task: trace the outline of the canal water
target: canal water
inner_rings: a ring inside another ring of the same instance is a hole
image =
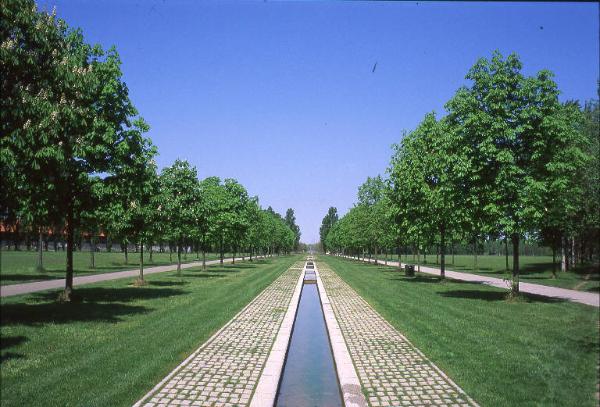
[[[305,283],[302,290],[290,344],[281,380],[276,403],[277,407],[343,407],[336,371],[318,291],[317,284],[311,283]]]

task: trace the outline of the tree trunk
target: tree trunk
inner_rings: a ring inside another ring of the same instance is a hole
[[[511,295],[515,295],[519,293],[519,235],[514,233],[511,237],[513,248],[513,263],[512,278]]]
[[[177,275],[180,276],[181,274],[181,252],[182,246],[183,245],[179,244],[177,246]]]
[[[451,247],[452,263],[453,267],[455,263],[455,251],[454,244],[455,246],[454,240],[452,240]]]
[[[152,242],[150,242],[149,249],[149,262],[152,263],[153,263],[153,246]]]
[[[65,284],[65,289],[62,296],[62,301],[70,301],[71,299],[73,288],[73,266],[74,232],[74,211],[73,204],[74,203],[70,202],[67,211],[67,266]]]
[[[95,241],[94,237],[90,235],[90,248],[91,254],[90,263],[90,267],[91,269],[95,269]]]
[[[38,247],[38,259],[37,270],[38,272],[42,272],[44,271],[43,264],[43,236],[41,230],[39,234]]]
[[[575,242],[575,238],[571,238],[571,264],[574,268],[576,266],[577,262],[577,258]]]
[[[473,246],[474,260],[473,270],[476,271],[478,270],[478,262],[477,243],[477,238],[475,237],[473,242]]]
[[[124,247],[125,263],[126,264],[128,264],[128,247],[127,243]]]
[[[144,256],[143,258],[144,248],[143,243],[144,242],[140,241],[140,255],[139,282],[140,284],[144,282]]]
[[[14,251],[20,251],[20,244],[19,228],[18,223],[15,227],[13,234],[14,238],[13,241],[14,247]]]
[[[237,250],[235,247],[233,251],[232,264],[235,264],[236,250]]]
[[[202,253],[202,266],[203,270],[206,270],[206,252],[203,246]]]
[[[379,264],[378,263],[378,248],[376,245],[374,248],[374,257],[375,265]]]
[[[220,245],[220,265],[223,265],[224,259],[224,253],[223,242],[221,238]]]
[[[566,239],[562,238],[561,251],[561,271],[566,272],[567,270],[567,259],[565,247],[565,240]]]
[[[508,245],[508,241],[507,236],[504,237],[505,249],[505,270],[508,271],[509,269],[509,264]]]
[[[420,262],[421,264],[420,257],[420,248],[418,243],[416,248],[417,256],[417,271],[420,272]]]
[[[557,251],[555,245],[553,245],[552,248],[552,278],[555,279],[557,278],[557,272],[556,267],[557,269],[556,258],[556,253]]]
[[[440,276],[443,280],[445,277],[445,252],[446,248],[445,237],[445,228],[443,225],[440,231],[440,246],[439,250],[440,254]]]

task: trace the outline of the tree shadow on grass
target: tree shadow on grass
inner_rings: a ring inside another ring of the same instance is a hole
[[[199,270],[195,272],[199,273],[236,273],[240,272],[243,267],[229,266],[214,266],[210,267],[205,270]]]
[[[438,294],[444,297],[451,298],[470,299],[488,301],[508,301],[508,292],[480,290],[452,290],[448,291],[438,292]],[[520,293],[519,300],[517,301],[522,301],[530,303],[532,302],[549,303],[561,303],[567,301],[563,299],[541,296],[523,293]]]
[[[261,259],[252,258],[254,259],[251,262],[251,264],[255,264],[259,265],[264,264],[268,264],[272,261],[269,260]],[[250,260],[246,260],[249,262],[250,262]]]
[[[85,302],[76,304],[70,303],[65,304],[54,302],[28,304],[24,303],[8,304],[3,305],[1,312],[3,326],[19,325],[36,326],[41,326],[47,324],[64,324],[78,322],[99,321],[113,323],[121,321],[121,317],[127,315],[146,313],[149,309],[142,306],[134,306],[118,303],[91,303]]]
[[[446,278],[444,279],[438,276],[420,273],[416,273],[415,277],[406,277],[402,271],[401,275],[400,272],[397,276],[387,279],[394,281],[399,281],[416,284],[419,283],[446,283],[446,282],[454,284],[474,284],[471,282],[459,280],[455,280]]]
[[[393,278],[390,278],[390,280],[399,281],[410,283],[438,283],[442,280],[438,277],[434,277],[419,275],[414,276],[416,277],[409,277],[401,275]]]
[[[589,292],[595,292],[600,293],[600,286],[596,287],[592,287],[587,289],[586,291]]]
[[[126,287],[113,287],[109,288],[99,287],[75,287],[75,293],[83,298],[84,303],[111,302],[129,302],[139,300],[145,300],[168,297],[184,294],[184,290],[169,288],[137,287],[130,286]],[[58,297],[56,292],[51,291],[33,294],[35,300],[48,301],[54,301]],[[77,306],[77,304],[72,305]]]
[[[94,288],[77,287],[75,293],[83,298],[83,303],[60,303],[56,301],[57,295],[56,291],[32,294],[33,303],[13,303],[3,304],[0,311],[3,326],[18,325],[39,326],[50,323],[63,324],[77,322],[100,321],[114,323],[122,320],[123,316],[150,312],[152,309],[144,306],[124,304],[125,303],[138,300],[146,300],[169,297],[183,294],[187,291],[179,289],[165,288],[141,287],[106,288],[98,287]]]
[[[215,278],[221,278],[226,277],[226,275],[212,272],[213,273],[203,272],[199,272],[197,273],[182,273],[180,277],[183,278],[204,278],[208,279]]]
[[[101,321],[112,323],[121,321],[123,316],[150,312],[151,308],[138,305],[129,305],[124,303],[139,300],[149,300],[159,298],[165,298],[184,294],[185,290],[169,288],[137,287],[109,288],[96,287],[92,288],[77,287],[74,292],[83,298],[83,302],[62,304],[56,301],[57,291],[51,291],[33,294],[28,298],[34,300],[30,302],[8,303],[2,304],[0,311],[3,326],[18,325],[39,326],[47,324],[64,324],[76,322]]]
[[[182,286],[190,284],[189,282],[185,281],[150,281],[148,284],[151,286],[165,287],[178,286]]]
[[[9,348],[25,343],[28,339],[24,336],[2,336],[0,339],[0,350],[2,353],[0,357],[0,364],[11,359],[19,359],[25,357],[23,354],[14,352],[6,351]]]
[[[230,269],[244,269],[255,268],[258,266],[255,264],[231,264],[226,266],[223,268]]]

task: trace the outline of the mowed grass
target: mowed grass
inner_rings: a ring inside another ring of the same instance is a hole
[[[557,271],[557,278],[552,277],[552,256],[520,256],[520,281],[530,283],[541,284],[591,292],[600,292],[600,268],[598,264],[578,266],[572,271],[568,272]],[[487,276],[507,279],[511,278],[511,271],[506,271],[506,262],[504,256],[496,256],[486,255],[478,256],[477,269],[474,264],[474,255],[455,255],[452,263],[452,255],[446,255],[446,269],[462,272],[467,272]],[[439,257],[436,262],[436,256],[429,254],[426,263],[421,256],[421,264],[433,267],[439,267]],[[408,263],[417,264],[412,255],[402,256],[402,263]],[[512,256],[509,256],[509,268],[512,268]],[[393,261],[397,261],[397,256],[388,258]],[[385,256],[377,256],[381,261]]]
[[[43,252],[43,264],[46,271],[40,272],[36,270],[37,265],[38,253],[34,251],[9,251],[1,250],[0,255],[0,285],[6,285],[47,280],[65,278],[66,262],[66,252],[61,251],[55,252],[51,251]],[[110,272],[139,268],[139,253],[130,252],[128,256],[128,262],[125,264],[125,255],[121,252],[95,252],[95,268],[91,268],[90,263],[91,253],[87,251],[75,251],[74,256],[74,272],[76,276]],[[176,254],[174,253],[171,261],[168,253],[159,253],[155,252],[151,263],[149,253],[144,253],[144,263],[146,267],[167,265],[177,263]],[[190,262],[198,260],[195,253],[182,256],[182,262]],[[207,255],[207,260],[217,259],[220,255],[211,253]],[[228,253],[225,257],[231,257]]]
[[[277,258],[223,266],[211,266],[204,272],[198,269],[183,270],[181,279],[171,272],[147,276],[148,285],[144,287],[132,287],[132,278],[78,287],[75,291],[84,297],[84,302],[77,304],[59,304],[54,301],[58,291],[51,291],[1,299],[1,335],[0,406],[129,406],[140,398],[238,312],[296,260],[297,256],[283,256]]]
[[[419,274],[413,279],[406,278],[395,268],[371,265],[328,256],[320,256],[318,260],[325,262],[361,295],[387,320],[433,361],[471,396],[483,406],[598,406],[596,395],[598,385],[599,333],[598,308],[538,297],[530,297],[510,302],[506,300],[504,291],[483,285],[450,281],[439,282],[435,277]]]

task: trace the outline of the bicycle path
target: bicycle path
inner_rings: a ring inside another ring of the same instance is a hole
[[[26,294],[45,290],[65,288],[65,279],[55,279],[28,283],[0,286],[0,297],[5,297]],[[139,274],[139,268],[115,272],[88,275],[79,277],[74,277],[73,282],[73,287],[86,284],[131,277],[137,277]],[[176,264],[150,267],[144,269],[144,275],[159,273],[173,270],[176,268]],[[202,266],[202,261],[189,262],[181,265],[181,269],[186,269],[194,267]],[[206,265],[211,265],[218,264],[221,260],[214,260],[206,261]],[[231,263],[233,258],[226,258],[223,263]],[[237,257],[236,260],[243,261]]]

